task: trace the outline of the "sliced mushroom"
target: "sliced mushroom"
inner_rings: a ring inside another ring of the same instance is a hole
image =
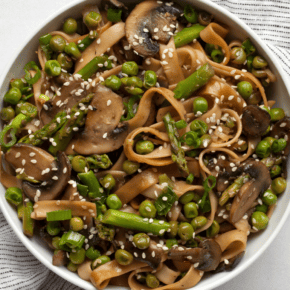
[[[168,254],[168,258],[177,261],[188,261],[191,263],[196,264],[195,268],[202,271],[211,271],[215,270],[218,266],[221,258],[222,252],[219,244],[212,239],[207,239],[200,242],[200,247],[196,248],[175,247],[170,249]]]
[[[159,46],[158,42],[167,43],[173,34],[175,28],[177,18],[182,12],[182,10],[174,6],[168,6],[164,4],[159,4],[155,1],[144,1],[137,5],[133,11],[131,12],[126,21],[126,36],[130,45],[136,52],[142,56],[154,56],[159,50]]]
[[[271,179],[269,171],[267,167],[260,161],[249,160],[244,163],[235,171],[223,172],[219,175],[217,183],[217,190],[220,191],[223,187],[226,180],[230,180],[235,178],[243,173],[249,174],[252,179],[243,185],[234,199],[231,207],[230,214],[230,219],[231,223],[235,223],[239,221],[251,207],[254,201],[258,198],[259,194],[264,192],[269,187],[271,183]]]
[[[111,90],[103,86],[99,85],[95,91],[96,95],[93,99],[91,103],[93,110],[90,110],[87,115],[84,131],[79,135],[75,143],[74,151],[84,155],[95,154],[102,154],[114,151],[122,146],[125,139],[128,134],[129,127],[127,122],[120,122],[123,111],[123,103],[122,98]]]
[[[18,143],[11,148],[5,155],[6,161],[16,170],[16,174],[19,174],[23,176],[32,177],[28,179],[33,179],[37,181],[44,181],[53,175],[52,168],[56,167],[57,165],[54,157],[44,150],[38,147],[27,144]]]
[[[288,142],[290,139],[290,118],[288,117],[284,117],[284,118],[277,122],[273,127],[271,133],[271,137],[278,138],[285,138],[283,139],[287,140],[287,145],[285,149],[284,150],[284,155],[288,155],[290,151],[290,142]],[[288,137],[285,137],[286,136]]]
[[[246,106],[243,110],[242,123],[243,128],[243,132],[246,136],[253,137],[258,137],[263,135],[269,127],[271,120],[270,114],[265,110],[261,109],[259,106],[253,105],[248,105],[250,106]]]
[[[71,166],[69,160],[64,152],[58,152],[57,157],[57,161],[56,166],[52,170],[52,177],[39,184],[35,184],[27,181],[23,181],[22,188],[25,195],[30,199],[34,201],[37,196],[38,201],[49,200],[53,200],[57,198],[63,191],[67,185],[70,178],[71,170]]]
[[[236,256],[230,259],[229,258],[227,265],[224,261],[222,262],[221,262],[215,271],[215,273],[218,273],[224,271],[232,271],[239,263],[243,257],[245,253],[245,251],[242,252]]]

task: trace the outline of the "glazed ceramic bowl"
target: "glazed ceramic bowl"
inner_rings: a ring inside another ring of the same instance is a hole
[[[279,62],[259,37],[245,24],[234,15],[223,8],[215,4],[208,0],[190,0],[186,1],[178,0],[177,2],[182,5],[186,3],[190,3],[194,6],[207,11],[213,14],[217,20],[228,25],[231,29],[229,38],[245,39],[247,37],[251,38],[258,50],[260,54],[266,58],[269,64],[270,68],[277,77],[277,82],[271,85],[267,92],[268,97],[277,101],[277,106],[284,108],[287,114],[290,114],[289,97],[289,88],[286,77]],[[231,272],[227,272],[211,275],[203,279],[194,288],[194,290],[209,290],[219,286],[232,279],[252,264],[266,249],[271,243],[282,227],[290,211],[288,188],[286,192],[279,197],[279,201],[276,209],[266,230],[251,238],[248,243],[245,256],[236,268]],[[58,11],[44,22],[38,29],[20,48],[13,59],[9,63],[0,80],[0,96],[3,97],[8,88],[9,82],[11,78],[15,78],[23,75],[23,68],[26,63],[31,60],[36,60],[35,50],[37,49],[39,37],[51,31],[60,29],[62,21],[68,17],[79,17],[81,9],[85,4],[100,2],[95,0],[81,1],[83,0],[77,0]],[[5,199],[4,195],[5,189],[0,184],[0,206],[7,220],[19,238],[31,253],[41,262],[58,275],[83,289],[95,289],[93,285],[81,279],[75,274],[69,271],[64,267],[56,267],[52,265],[52,251],[45,247],[38,237],[31,239],[27,238],[22,232],[22,224],[19,220],[15,211]],[[107,289],[123,289],[125,288],[109,286]],[[132,0],[123,2],[137,2]]]

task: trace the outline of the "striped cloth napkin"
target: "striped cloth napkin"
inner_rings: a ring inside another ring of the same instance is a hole
[[[80,290],[81,288],[75,286],[59,277],[48,269],[32,256],[29,251],[25,248],[7,223],[3,215],[0,210],[0,289],[14,290],[18,289],[25,290]],[[222,6],[240,18],[256,32],[266,43],[269,47],[280,60],[284,70],[290,76],[290,16],[290,0],[226,0],[211,0]],[[233,288],[227,284],[216,289],[220,290],[235,289],[247,289],[235,284],[238,288]],[[31,4],[35,0],[26,0]],[[269,285],[270,288],[264,289],[274,289]],[[50,1],[52,6],[54,1]]]

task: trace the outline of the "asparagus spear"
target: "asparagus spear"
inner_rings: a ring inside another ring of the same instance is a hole
[[[105,169],[109,168],[112,164],[112,163],[108,155],[106,154],[102,154],[104,155],[93,155],[86,157],[86,161],[88,162],[90,170],[91,169],[97,169],[102,168],[100,169]]]
[[[181,144],[179,140],[179,136],[178,131],[175,125],[175,121],[174,121],[171,116],[169,112],[163,117],[163,121],[165,125],[166,130],[170,140],[171,145],[172,159],[177,165],[180,170],[188,176],[189,172],[185,158],[185,153],[183,149],[181,148]]]
[[[226,204],[228,200],[236,195],[242,186],[245,182],[246,179],[250,178],[249,174],[244,176],[241,176],[236,179],[223,193],[221,197],[219,199],[219,205],[222,206]]]
[[[192,42],[195,39],[199,38],[200,34],[200,32],[206,27],[199,24],[195,24],[195,25],[183,29],[174,36],[174,40],[176,48],[178,48]]]
[[[80,103],[86,105],[84,104],[89,104],[94,96],[94,94],[90,93],[73,107],[71,111],[70,118],[65,121],[62,126],[56,133],[53,137],[54,141],[52,145],[51,144],[48,150],[51,154],[56,155],[57,151],[62,151],[66,148],[72,137],[74,133],[74,128],[77,128],[83,125],[85,121],[85,115],[87,114],[88,110],[87,108],[83,109],[79,108]]]
[[[31,213],[33,212],[33,203],[28,201],[24,207],[23,216],[23,231],[26,236],[32,237],[33,235],[34,225],[34,221],[31,217]]]
[[[181,99],[183,98],[185,99],[189,97],[197,90],[207,83],[210,79],[210,78],[214,76],[215,73],[213,67],[208,63],[206,63],[198,69],[192,74],[189,77],[184,80],[179,82],[174,90],[175,95],[173,96],[177,99]]]

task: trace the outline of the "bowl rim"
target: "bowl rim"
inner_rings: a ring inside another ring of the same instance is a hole
[[[89,287],[91,289],[95,289],[93,285],[89,282],[84,280],[72,279],[72,275],[76,273],[71,273],[61,270],[57,267],[53,266],[51,262],[47,261],[33,246],[33,242],[22,233],[15,225],[13,219],[9,214],[4,203],[0,202],[0,207],[6,220],[20,240],[33,256],[53,272],[67,281],[81,288],[85,286]],[[287,81],[287,77],[286,73],[282,67],[280,60],[276,56],[268,47],[256,32],[240,19],[240,18],[223,7],[209,0],[194,0],[195,3],[202,3],[215,9],[219,13],[225,15],[237,24],[250,36],[258,41],[260,46],[267,56],[271,58],[274,65],[281,77],[281,78],[290,96],[290,85]],[[221,277],[217,280],[205,285],[200,285],[198,290],[211,290],[228,282],[241,273],[263,254],[264,252],[270,245],[279,233],[290,213],[290,202],[289,202],[282,217],[272,233],[263,245],[241,266],[236,268],[232,271],[227,273],[227,275]],[[59,15],[69,9],[73,8],[73,7],[82,3],[85,5],[87,3],[82,0],[75,0],[60,8],[48,17],[31,33],[28,36],[14,53],[6,65],[0,78],[0,86],[4,83],[6,77],[10,70],[12,65],[21,52],[29,43],[35,35],[49,23]],[[193,0],[187,0],[188,2]]]

